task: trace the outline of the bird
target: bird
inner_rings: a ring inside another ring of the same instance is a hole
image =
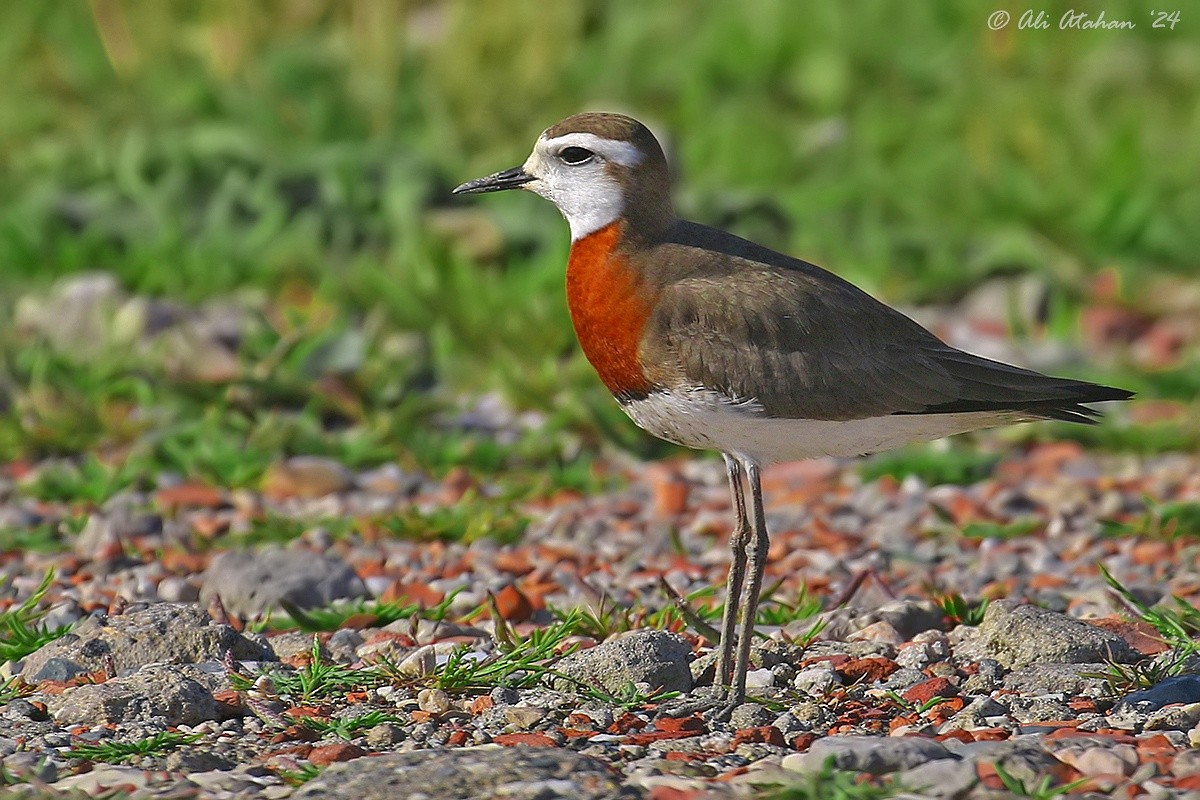
[[[714,684],[725,688],[724,716],[744,700],[754,625],[769,544],[760,471],[771,463],[831,456],[858,456],[984,428],[1039,419],[1093,424],[1100,413],[1085,403],[1129,399],[1132,391],[1051,376],[957,350],[907,316],[832,272],[721,230],[675,216],[667,158],[647,126],[623,114],[590,112],[573,115],[542,131],[524,164],[458,185],[454,195],[524,189],[551,201],[565,217],[572,234],[565,279],[568,310],[582,352],[621,407],[640,428],[670,443],[722,453],[732,498],[731,561],[717,649]]]

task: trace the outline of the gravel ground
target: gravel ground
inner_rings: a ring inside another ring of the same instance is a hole
[[[928,487],[916,479],[863,482],[848,462],[820,461],[773,467],[763,479],[772,531],[768,584],[780,582],[755,654],[749,701],[726,724],[712,721],[711,644],[700,627],[674,618],[666,631],[646,628],[669,601],[662,582],[700,608],[721,598],[702,591],[721,584],[728,565],[729,500],[720,463],[700,460],[630,466],[628,491],[584,498],[568,494],[525,508],[533,521],[521,545],[398,541],[368,527],[340,537],[315,524],[288,545],[224,551],[223,540],[267,514],[296,519],[371,518],[412,506],[452,506],[467,488],[460,474],[438,481],[390,467],[354,475],[335,463],[306,458],[279,464],[264,494],[166,482],[155,493],[122,492],[90,517],[69,553],[3,555],[0,610],[29,596],[51,566],[58,572],[43,601],[46,626],[75,624],[72,631],[5,670],[18,678],[0,710],[0,775],[15,795],[72,790],[87,796],[121,788],[133,797],[337,797],[686,798],[752,796],[765,784],[796,782],[828,763],[889,781],[915,798],[1006,797],[1005,780],[1034,788],[1045,777],[1085,797],[1200,797],[1200,659],[1171,647],[1104,583],[1101,564],[1144,603],[1200,600],[1196,540],[1147,527],[1138,535],[1112,535],[1112,520],[1137,529],[1151,504],[1200,501],[1200,459],[1190,456],[1102,457],[1064,443],[1011,453],[979,483]],[[496,640],[552,626],[552,609],[597,608],[603,602],[629,628],[599,641],[578,632],[557,645],[579,648],[531,685],[443,692],[429,680],[459,648],[482,660],[497,653]],[[403,679],[303,696],[287,687],[312,664],[312,634],[258,632],[242,620],[283,605],[301,609],[372,596],[448,606],[451,622],[405,619],[382,626],[369,614],[352,615],[336,632],[319,634],[317,664],[359,675],[387,659]],[[67,517],[72,509],[15,494],[11,477],[0,481],[0,527],[31,526]],[[82,757],[87,745],[143,741],[170,730],[187,739],[117,765]],[[965,625],[933,601],[950,593],[993,601]],[[830,609],[812,617],[788,609],[804,586]],[[502,626],[485,612],[491,592]]]

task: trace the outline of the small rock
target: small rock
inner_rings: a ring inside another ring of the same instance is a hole
[[[420,691],[417,697],[419,708],[423,711],[433,714],[441,715],[450,709],[450,698],[444,690],[427,688]]]
[[[896,783],[910,791],[919,792],[922,797],[936,798],[936,800],[956,800],[962,797],[974,787],[978,781],[975,765],[971,762],[952,758],[940,758],[899,772],[896,776]]]
[[[770,669],[760,669],[756,670],[748,670],[746,677],[746,684],[747,688],[762,688],[772,686],[775,680],[775,673]]]
[[[730,726],[735,729],[753,728],[767,725],[774,721],[777,715],[758,703],[744,703],[733,709],[729,722]]]
[[[298,789],[292,796],[296,800],[333,800],[338,797],[359,800],[393,800],[397,798],[467,798],[502,797],[511,800],[632,800],[641,796],[641,792],[622,785],[621,776],[604,762],[564,749],[553,747],[512,747],[483,746],[464,749],[428,750],[390,754],[333,765]]]
[[[68,634],[47,644],[24,660],[22,674],[28,676],[27,681],[59,680],[63,674],[76,670],[73,675],[103,669],[110,657],[118,672],[138,669],[145,664],[171,662],[189,664],[222,660],[228,652],[237,660],[274,661],[274,656],[269,649],[239,633],[230,626],[213,622],[203,610],[193,605],[165,603],[156,603],[141,611],[131,611],[115,617],[92,616],[83,621]],[[50,670],[43,678],[43,670]]]
[[[386,749],[404,740],[405,736],[404,728],[394,723],[383,723],[373,727],[367,731],[365,739],[368,746],[377,749]]]
[[[1007,600],[999,600],[989,604],[976,635],[986,654],[1008,667],[1017,668],[1036,663],[1092,663],[1111,660],[1126,664],[1138,661],[1142,656],[1116,634],[1060,613]]]
[[[545,718],[547,714],[547,710],[543,708],[524,706],[508,706],[503,709],[504,718],[507,724],[518,730],[528,730]]]
[[[125,789],[136,789],[146,786],[152,773],[136,767],[108,765],[99,765],[90,772],[68,776],[57,781],[50,786],[57,792],[70,793],[75,796],[92,797],[103,797],[114,787],[121,787]]]
[[[885,620],[881,620],[870,624],[859,630],[846,636],[848,641],[873,641],[884,642],[894,645],[899,645],[906,641],[906,637],[900,634],[894,626]]]
[[[908,737],[837,736],[817,740],[813,743],[808,752],[790,755],[784,758],[782,764],[785,769],[808,774],[819,772],[831,757],[835,768],[881,775],[912,768],[929,761],[954,757],[944,745],[931,739]]]
[[[315,499],[340,492],[351,486],[353,475],[340,463],[331,459],[313,456],[295,456],[272,464],[267,470],[262,480],[262,493],[269,498],[276,499],[298,498],[303,499]]]
[[[1106,775],[1115,775],[1130,776],[1138,764],[1137,750],[1133,746],[1119,744],[1112,746],[1089,747],[1078,752],[1067,750],[1059,751],[1056,755],[1059,760],[1073,767],[1085,776]]]
[[[199,598],[199,589],[195,584],[183,577],[171,575],[162,579],[157,586],[158,597],[162,601],[170,603],[195,603]]]
[[[1129,709],[1144,713],[1157,710],[1172,704],[1187,704],[1200,702],[1200,675],[1179,675],[1165,679],[1151,688],[1134,692],[1126,696],[1118,706],[1118,710]]]
[[[686,692],[692,688],[692,678],[689,666],[692,655],[691,647],[687,640],[675,634],[653,630],[639,630],[604,642],[592,648],[569,655],[556,665],[556,671],[572,680],[557,679],[553,683],[559,690],[570,691],[577,689],[576,681],[584,685],[596,686],[611,694],[620,692],[631,683],[647,683],[656,690]]]
[[[355,572],[343,562],[326,555],[300,550],[267,547],[257,551],[231,550],[218,555],[205,573],[200,600],[207,604],[215,596],[219,596],[226,609],[231,613],[247,616],[255,616],[280,607],[285,602],[302,609],[316,608],[330,604],[333,600],[366,597],[366,588]]]
[[[203,678],[192,668],[175,665],[148,665],[128,677],[114,679],[100,684],[87,684],[69,689],[59,695],[48,695],[47,705],[52,715],[59,723],[90,725],[146,721],[156,717],[163,719],[168,726],[195,725],[203,721],[219,719],[220,713],[211,691],[196,678]]]
[[[1080,663],[1082,664],[1032,664],[1013,671],[1004,677],[1003,687],[1024,696],[1039,695],[1062,692],[1072,695],[1095,697],[1103,696],[1107,692],[1105,678],[1093,676],[1107,674],[1108,668],[1105,664]]]

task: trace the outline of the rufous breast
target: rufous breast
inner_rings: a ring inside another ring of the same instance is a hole
[[[651,390],[651,383],[645,375],[639,357],[639,345],[654,302],[653,294],[619,248],[622,222],[614,222],[573,243],[568,260],[566,282],[568,306],[576,334],[585,355],[609,390],[621,400],[643,397]]]

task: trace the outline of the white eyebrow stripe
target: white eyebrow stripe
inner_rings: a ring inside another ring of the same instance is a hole
[[[563,148],[573,146],[583,147],[599,154],[608,160],[626,167],[633,167],[643,159],[643,153],[633,144],[623,141],[603,138],[591,133],[583,132],[576,132],[545,140],[546,148]]]

